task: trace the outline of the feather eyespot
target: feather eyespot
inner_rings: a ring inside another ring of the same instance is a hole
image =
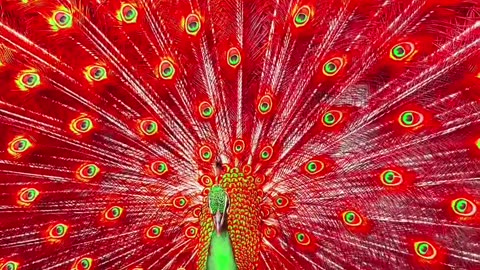
[[[413,43],[409,42],[403,42],[393,46],[390,51],[390,58],[396,61],[400,61],[407,60],[412,57],[415,53],[415,46]]]
[[[122,207],[118,206],[113,206],[109,208],[104,212],[104,217],[106,220],[111,221],[116,220],[120,218],[124,210]]]
[[[72,26],[72,15],[66,12],[62,11],[56,11],[53,16],[55,23],[58,28],[68,28]]]
[[[239,154],[243,152],[245,148],[245,141],[241,139],[237,139],[237,141],[236,139],[233,145],[233,151],[235,154]]]
[[[383,171],[380,176],[380,179],[383,185],[384,184],[386,186],[398,186],[402,184],[403,182],[403,176],[398,172],[394,170],[389,169],[384,171]]]
[[[49,23],[52,30],[56,32],[62,29],[67,29],[72,27],[73,23],[73,18],[72,14],[70,10],[63,6],[61,6],[61,7],[54,11],[52,15],[48,20]]]
[[[294,16],[294,24],[296,28],[299,28],[305,26],[309,21],[312,14],[312,11],[310,7],[305,5],[305,6],[300,7],[297,11]]]
[[[183,209],[188,205],[188,201],[184,196],[180,196],[175,198],[174,198],[172,202],[173,206],[178,209]]]
[[[265,95],[260,99],[257,109],[258,107],[258,112],[261,114],[265,114],[269,113],[272,109],[273,103],[272,97],[269,95]]]
[[[260,152],[259,156],[262,161],[266,161],[270,160],[273,154],[273,147],[271,146],[265,146]]]
[[[270,226],[268,226],[264,228],[263,233],[263,234],[266,238],[271,239],[275,238],[277,234],[277,232],[275,228]]]
[[[231,48],[227,51],[227,57],[228,65],[232,67],[232,68],[236,68],[241,62],[241,58],[240,51],[235,47]]]
[[[145,120],[141,120],[139,124],[140,132],[145,136],[152,136],[158,133],[158,124],[156,121],[149,119],[143,119]]]
[[[160,237],[164,227],[156,225],[152,225],[146,230],[145,234],[148,239],[155,239]]]
[[[205,101],[204,101],[199,105],[198,109],[200,114],[203,119],[209,119],[213,116],[215,111],[213,107],[209,102]]]
[[[158,176],[161,176],[165,174],[168,170],[168,166],[166,162],[164,161],[155,161],[150,164],[150,171],[154,174]]]
[[[362,217],[357,213],[354,211],[349,210],[342,213],[343,220],[346,225],[348,226],[357,227],[361,225],[362,225],[363,221]]]
[[[294,236],[295,238],[296,243],[303,246],[308,246],[311,242],[310,236],[307,233],[303,232],[296,232]]]
[[[86,78],[89,82],[99,82],[104,80],[107,79],[107,72],[104,66],[92,65],[91,66],[87,66],[84,73]]]
[[[187,34],[193,36],[197,35],[200,30],[201,26],[201,22],[199,16],[195,14],[191,14],[187,16],[185,20],[185,30]]]
[[[89,257],[84,257],[77,259],[77,260],[74,264],[72,268],[72,270],[90,270],[92,266],[93,259]]]
[[[87,182],[94,178],[99,174],[100,170],[100,168],[95,164],[91,163],[87,163],[82,165],[77,169],[76,175],[78,180],[85,182]]]
[[[136,23],[138,18],[138,12],[136,8],[132,5],[127,3],[123,3],[121,7],[117,14],[117,18],[120,22],[124,22],[128,24]]]
[[[451,202],[451,206],[455,214],[465,217],[470,217],[476,214],[477,210],[477,206],[471,201],[465,198],[458,198],[456,199],[455,199]]]
[[[53,240],[58,240],[64,237],[66,234],[68,230],[68,226],[64,224],[60,223],[57,224],[51,227],[48,233],[50,239]]]
[[[192,239],[196,237],[198,232],[198,228],[193,226],[189,226],[184,230],[184,234],[187,238]]]
[[[6,262],[2,265],[0,265],[1,266],[0,270],[18,270],[19,264],[20,263],[12,261],[8,261]]]
[[[410,110],[402,112],[399,116],[398,121],[401,126],[407,128],[417,128],[421,126],[423,124],[424,120],[424,115],[418,112],[411,110]]]
[[[323,74],[326,76],[331,77],[339,73],[341,69],[345,66],[345,61],[343,58],[339,57],[334,57],[326,62],[323,66]]]
[[[18,196],[18,202],[20,205],[24,205],[27,206],[34,202],[40,194],[38,190],[34,188],[23,188],[19,191]]]
[[[166,59],[162,61],[159,66],[159,71],[161,78],[165,80],[168,80],[172,79],[175,73],[175,68],[170,60]]]
[[[417,255],[422,258],[427,260],[431,260],[435,258],[437,254],[437,251],[435,247],[430,243],[426,241],[420,241],[414,243],[414,248]]]
[[[280,195],[274,198],[274,206],[279,209],[285,208],[289,206],[290,204],[290,200],[286,197],[282,195]]]
[[[39,86],[41,83],[40,76],[37,72],[36,70],[25,70],[19,74],[15,82],[18,88],[22,91],[27,91],[34,88]]]
[[[203,162],[207,162],[211,161],[213,154],[213,153],[210,147],[205,145],[201,147],[200,147],[199,151],[199,155],[201,159]]]
[[[7,149],[8,153],[14,157],[19,157],[27,152],[33,145],[30,140],[23,136],[17,136],[8,144],[8,148]]]
[[[341,111],[335,110],[330,110],[325,113],[322,118],[322,122],[325,127],[332,127],[339,123],[343,118],[343,114]]]
[[[70,129],[74,134],[79,135],[84,134],[90,131],[93,127],[93,123],[92,119],[87,116],[86,114],[83,114],[77,118],[73,119],[70,124]]]
[[[322,161],[318,160],[311,160],[305,164],[304,168],[307,173],[311,175],[314,175],[319,173],[322,172],[325,167],[325,165]]]

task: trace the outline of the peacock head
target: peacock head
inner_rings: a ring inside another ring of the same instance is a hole
[[[214,220],[214,225],[218,235],[220,235],[226,224],[226,219],[227,213],[229,209],[230,204],[228,195],[226,191],[222,187],[218,185],[214,185],[210,190],[209,197],[209,206],[210,212]]]

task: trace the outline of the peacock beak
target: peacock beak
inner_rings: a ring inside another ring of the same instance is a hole
[[[218,236],[219,234],[220,236],[223,225],[224,219],[224,215],[218,211],[217,212],[214,216],[214,220],[215,228]]]

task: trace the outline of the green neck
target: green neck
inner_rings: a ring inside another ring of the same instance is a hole
[[[227,231],[222,232],[221,235],[217,235],[217,231],[214,231],[211,236],[210,243],[210,250],[209,255],[207,259],[207,270],[237,270],[237,268],[234,257],[233,250],[229,235]]]

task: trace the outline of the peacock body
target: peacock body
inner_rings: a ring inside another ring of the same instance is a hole
[[[272,0],[0,0],[0,270],[103,269],[153,270],[354,269],[480,269],[480,9],[479,0],[328,0],[324,1]]]

